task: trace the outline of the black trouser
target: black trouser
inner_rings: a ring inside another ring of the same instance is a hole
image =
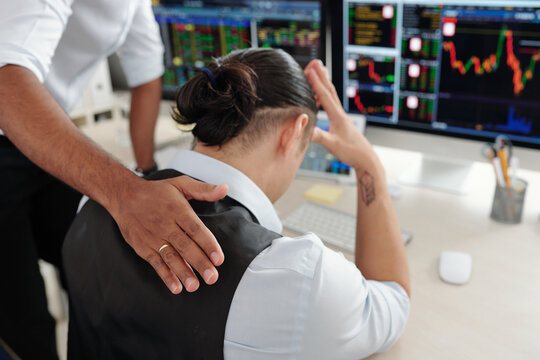
[[[81,195],[76,191],[45,172],[32,163],[5,137],[0,135],[0,325],[0,337],[23,359],[57,359],[55,328],[55,322],[48,311],[43,279],[40,274],[37,260],[41,258],[61,268],[61,248],[66,233],[75,215]]]

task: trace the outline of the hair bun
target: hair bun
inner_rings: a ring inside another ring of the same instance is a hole
[[[235,137],[248,123],[253,115],[258,100],[257,91],[258,76],[252,68],[238,61],[230,61],[218,67],[214,64],[208,67],[215,80],[215,88],[212,84],[209,75],[202,72],[186,83],[177,93],[177,109],[173,114],[173,119],[182,125],[196,124],[192,131],[194,136],[200,141],[210,146],[222,144]]]
[[[186,128],[190,127],[197,141],[210,146],[221,145],[238,136],[246,147],[258,143],[262,137],[266,136],[284,121],[304,113],[308,114],[311,126],[305,128],[309,130],[316,120],[317,106],[312,89],[301,67],[291,56],[281,49],[259,48],[250,49],[236,50],[224,57],[217,59],[199,74],[190,79],[177,93],[177,112],[172,117]]]

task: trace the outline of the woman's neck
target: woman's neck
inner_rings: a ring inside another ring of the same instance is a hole
[[[273,157],[273,152],[263,144],[252,149],[247,150],[239,144],[229,143],[222,146],[207,146],[201,143],[197,143],[193,150],[204,155],[208,156],[227,164],[235,168],[240,171],[253,181],[267,196],[273,203],[279,197],[276,193],[274,166],[275,159]]]

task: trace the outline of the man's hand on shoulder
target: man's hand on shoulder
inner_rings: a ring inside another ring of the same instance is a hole
[[[182,283],[188,292],[196,291],[200,285],[193,271],[198,272],[207,284],[214,284],[218,278],[218,273],[215,267],[223,263],[224,256],[218,243],[215,238],[193,211],[187,200],[193,199],[207,201],[215,201],[224,197],[228,190],[226,185],[218,186],[202,183],[186,176],[157,181],[147,181],[140,179],[134,179],[120,189],[115,199],[111,199],[108,209],[118,225],[127,243],[144,259],[152,266],[171,291],[176,294],[182,291]]]

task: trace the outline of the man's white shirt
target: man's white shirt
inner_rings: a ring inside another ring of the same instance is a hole
[[[19,65],[31,70],[63,108],[67,112],[75,105],[101,61],[113,52],[118,51],[130,87],[135,87],[160,77],[163,72],[163,48],[158,27],[152,12],[150,0],[0,0],[0,66],[11,64]]]
[[[249,266],[236,289],[227,320],[224,345],[225,359],[359,359],[374,353],[388,350],[403,332],[410,309],[409,298],[401,286],[394,282],[381,282],[366,280],[356,266],[342,255],[326,247],[314,233],[309,233],[295,238],[284,237],[274,240],[271,245],[257,256]],[[216,184],[227,183],[229,187],[229,196],[244,205],[257,219],[261,225],[277,233],[282,232],[281,224],[269,199],[248,177],[236,169],[220,161],[192,151],[181,150],[168,166],[185,174],[208,183]]]

